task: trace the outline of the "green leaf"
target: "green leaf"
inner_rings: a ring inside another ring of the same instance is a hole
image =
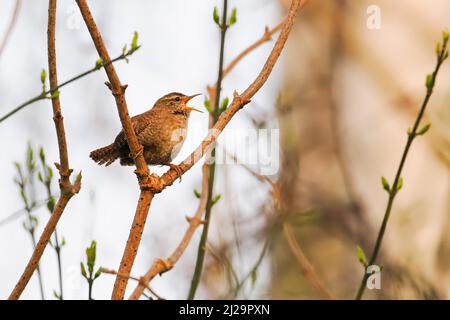
[[[237,9],[235,8],[233,8],[231,14],[228,24],[228,26],[230,26],[234,25],[237,21]]]
[[[51,181],[53,177],[53,172],[52,168],[47,166],[47,177],[48,181]]]
[[[127,50],[127,44],[125,44],[122,49],[122,54],[125,55]]]
[[[384,176],[382,177],[381,178],[383,189],[387,191],[388,192],[390,192],[390,186],[386,178]]]
[[[39,150],[39,156],[43,164],[44,162],[45,164],[45,153],[43,147],[40,147]]]
[[[205,99],[204,104],[205,107],[209,113],[212,113],[213,111],[213,107],[212,109],[211,103],[209,99]]]
[[[41,71],[40,78],[42,85],[45,85],[46,77],[47,77],[47,73],[45,69],[42,69]]]
[[[201,193],[196,189],[193,190],[195,196],[198,198],[202,197],[201,196]]]
[[[96,272],[94,276],[94,280],[98,278],[102,273],[103,268],[102,270],[101,266]]]
[[[365,255],[363,249],[359,246],[357,246],[357,253],[358,261],[365,267],[367,267],[368,263]]]
[[[403,185],[403,179],[404,178],[400,177],[398,182],[397,185],[397,191],[402,189]]]
[[[433,74],[428,74],[426,78],[426,87],[429,91],[430,90],[434,87],[434,78]]]
[[[66,241],[64,237],[63,237],[61,242],[60,247],[62,247],[66,245]]]
[[[220,108],[219,111],[221,113],[227,109],[229,102],[229,98],[227,97],[226,96],[223,100]]]
[[[38,175],[38,180],[43,183],[44,183],[43,176],[42,178],[42,174],[39,170]]]
[[[219,194],[215,196],[212,200],[212,205],[215,205],[221,198],[221,194]]]
[[[84,278],[88,279],[85,267],[82,261],[81,263],[80,261],[81,273]]]
[[[87,263],[88,269],[90,273],[92,273],[94,268],[96,257],[96,241],[93,240],[91,243],[91,246],[86,249]]]
[[[213,18],[214,22],[218,25],[220,25],[220,20],[219,16],[218,9],[217,7],[214,7],[213,14]]]
[[[52,196],[48,199],[47,203],[47,207],[50,213],[53,213],[55,205],[55,201],[56,202],[54,197]]]
[[[132,51],[136,51],[138,48],[138,43],[137,45],[138,37],[138,33],[136,30],[133,35],[132,41],[131,44],[131,49]]]
[[[425,125],[417,132],[418,133],[416,134],[421,136],[427,133],[431,126],[431,123],[429,123]]]
[[[446,43],[447,44],[449,40],[449,37],[450,35],[448,30],[444,30],[443,33],[443,37],[444,45],[444,47]]]

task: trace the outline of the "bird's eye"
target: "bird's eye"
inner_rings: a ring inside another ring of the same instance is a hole
[[[180,97],[176,97],[175,100],[176,101],[178,102],[182,99]]]

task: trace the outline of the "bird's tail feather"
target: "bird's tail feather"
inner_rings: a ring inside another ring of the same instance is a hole
[[[105,147],[101,148],[95,150],[90,153],[90,157],[99,165],[103,165],[108,166],[114,162],[117,158],[119,158],[120,154],[113,144],[112,144]]]

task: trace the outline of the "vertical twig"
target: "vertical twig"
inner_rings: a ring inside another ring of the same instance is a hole
[[[60,178],[59,182],[61,193],[53,213],[48,221],[33,253],[21,277],[9,297],[10,300],[18,299],[25,288],[37,266],[41,257],[58,222],[64,211],[67,204],[74,195],[79,192],[81,185],[81,173],[77,175],[76,181],[72,184],[70,181],[70,176],[72,171],[69,167],[68,152],[63,119],[59,97],[56,91],[52,91],[52,99],[53,113],[59,150],[60,164],[55,164],[59,170]],[[50,87],[54,90],[57,86],[56,48],[55,43],[56,7],[56,0],[49,0],[48,19],[48,59],[49,67]]]
[[[136,168],[135,172],[138,178],[141,191],[134,218],[127,242],[120,265],[112,294],[112,299],[123,299],[128,280],[129,278],[122,275],[129,276],[138,250],[149,209],[153,197],[156,192],[153,188],[157,182],[149,173],[148,167],[143,156],[143,148],[138,141],[131,122],[125,97],[125,91],[127,86],[122,84],[114,68],[113,64],[108,64],[104,67],[110,83],[110,89],[115,98],[120,119],[125,133],[132,156],[136,164]],[[106,62],[110,61],[110,57],[93,17],[85,0],[76,0],[84,20],[98,53],[102,60]]]
[[[444,32],[443,39],[443,44],[438,44],[436,53],[437,55],[437,61],[436,66],[432,74],[428,75],[426,81],[426,85],[427,91],[419,112],[412,129],[408,131],[408,137],[406,143],[392,186],[389,186],[388,182],[383,177],[383,186],[388,193],[388,200],[383,219],[375,244],[372,254],[368,262],[368,266],[374,265],[378,256],[382,243],[396,195],[403,185],[403,180],[401,176],[408,154],[412,144],[416,137],[425,134],[430,127],[429,123],[419,130],[419,127],[427,106],[432,95],[438,73],[443,63],[448,57],[448,52],[447,47],[449,39],[449,35],[448,32]],[[364,274],[358,290],[355,299],[360,300],[364,293],[367,281],[370,275],[364,267]]]
[[[213,204],[212,198],[215,176],[216,167],[215,164],[215,157],[216,149],[214,148],[211,152],[211,158],[213,161],[209,166],[209,173],[208,196],[206,205],[205,220],[199,244],[195,268],[188,295],[188,299],[190,300],[194,299],[196,291],[200,282],[202,272],[208,234],[211,217],[211,212]],[[215,90],[214,107],[212,117],[212,121],[210,121],[210,130],[216,122],[219,116],[219,108],[223,76],[223,70],[225,50],[225,40],[227,29],[228,29],[227,20],[228,0],[223,0],[223,5],[222,20],[219,24],[221,32],[220,35],[220,42],[219,61],[217,83]]]

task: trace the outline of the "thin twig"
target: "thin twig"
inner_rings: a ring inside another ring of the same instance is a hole
[[[105,273],[115,275],[117,276],[118,275],[122,277],[130,279],[138,282],[139,286],[141,286],[146,289],[150,291],[157,299],[162,300],[166,300],[166,299],[162,297],[153,289],[147,284],[143,278],[144,277],[139,278],[132,276],[124,274],[122,274],[114,270],[110,269],[102,268],[102,273]]]
[[[396,172],[393,184],[391,186],[385,185],[384,187],[388,192],[389,195],[383,219],[375,244],[372,254],[368,262],[367,266],[371,266],[375,264],[379,253],[392,209],[395,198],[403,184],[401,176],[408,154],[412,144],[416,137],[422,135],[427,131],[429,127],[418,130],[428,104],[432,95],[438,73],[443,63],[448,57],[447,45],[449,40],[447,33],[441,46],[439,52],[437,52],[437,61],[436,66],[432,74],[427,77],[426,85],[427,89],[425,97],[412,129],[408,131],[408,136],[402,156]],[[366,268],[364,268],[364,274],[358,290],[355,299],[360,300],[363,296],[370,273],[366,272]]]
[[[12,16],[7,28],[6,33],[5,33],[1,43],[0,44],[0,58],[10,38],[17,21],[17,20],[20,10],[22,0],[16,0],[16,1]]]
[[[141,191],[135,214],[134,219],[118,272],[122,275],[129,275],[135,259],[141,239],[149,209],[154,193],[151,189],[153,179],[150,175],[148,167],[143,156],[143,148],[138,141],[131,122],[125,97],[126,85],[122,85],[113,65],[110,64],[104,67],[110,83],[109,86],[111,91],[115,98],[119,115],[133,159],[135,159],[136,167],[135,172],[138,178]],[[88,6],[86,0],[76,0],[86,25],[99,55],[103,61],[110,61],[109,54]],[[112,299],[123,299],[128,279],[128,278],[117,275],[112,295]]]
[[[284,23],[284,21],[279,22],[274,28],[270,29],[266,26],[264,32],[264,33],[261,38],[260,38],[252,44],[245,49],[232,60],[225,68],[223,72],[223,77],[226,77],[238,63],[250,53],[266,42],[270,41],[271,40],[273,35],[279,31],[282,27]]]
[[[296,258],[302,272],[307,279],[323,294],[330,299],[336,299],[332,293],[328,290],[317,275],[312,265],[307,258],[303,252],[296,239],[290,226],[285,222],[283,222],[283,234],[288,244],[290,249]]]
[[[290,249],[296,258],[299,265],[305,277],[325,296],[330,299],[336,299],[334,295],[328,290],[316,273],[314,267],[304,253],[294,235],[290,226],[285,222],[283,222],[283,233],[285,238],[288,243]],[[279,206],[280,196],[280,192],[278,184],[267,177],[257,173],[249,167],[244,164],[239,164],[247,171],[260,181],[268,183],[272,188],[272,195],[276,203],[278,203],[277,206]],[[239,162],[236,156],[226,151],[227,156],[231,157],[234,161]]]
[[[131,295],[129,299],[136,300],[142,295],[144,288],[143,284],[148,284],[156,275],[161,274],[171,269],[175,265],[186,249],[190,242],[197,228],[204,222],[202,219],[203,212],[205,211],[208,195],[209,169],[209,165],[205,164],[202,167],[202,185],[200,198],[198,207],[193,217],[187,217],[189,225],[182,239],[176,248],[167,259],[158,259],[153,263],[151,267],[143,277]]]
[[[60,89],[65,86],[94,72],[100,70],[101,68],[113,63],[121,60],[125,60],[135,52],[130,49],[128,52],[124,53],[109,61],[103,61],[100,66],[96,66],[69,79],[63,82],[54,88],[41,93],[35,96],[15,107],[10,111],[6,114],[0,118],[0,123],[7,119],[19,111],[28,106],[38,101],[42,100],[47,99],[49,94],[52,94]]]
[[[194,299],[196,291],[200,282],[206,249],[206,245],[211,218],[213,203],[213,194],[216,166],[214,160],[209,166],[209,174],[208,195],[205,212],[205,219],[206,223],[204,225],[199,243],[197,256],[194,273],[192,277],[191,284],[188,295],[188,299],[190,300]],[[219,62],[217,79],[215,91],[214,104],[212,115],[210,115],[210,123],[209,128],[211,128],[217,121],[220,114],[219,107],[222,87],[224,58],[225,52],[225,40],[228,27],[227,20],[228,0],[223,0],[223,6],[222,19],[220,23],[220,39]],[[211,158],[215,159],[216,148],[211,151]]]
[[[78,175],[73,185],[70,181],[70,175],[72,171],[69,167],[68,153],[63,119],[60,105],[59,96],[53,96],[52,101],[54,119],[59,149],[60,164],[56,164],[60,175],[60,186],[61,194],[55,206],[54,211],[50,218],[22,275],[9,297],[10,301],[18,299],[29,281],[40,260],[43,253],[69,200],[81,189],[81,173]],[[56,48],[55,43],[56,5],[56,0],[49,0],[48,19],[48,55],[49,69],[50,85],[53,90],[57,87]]]

